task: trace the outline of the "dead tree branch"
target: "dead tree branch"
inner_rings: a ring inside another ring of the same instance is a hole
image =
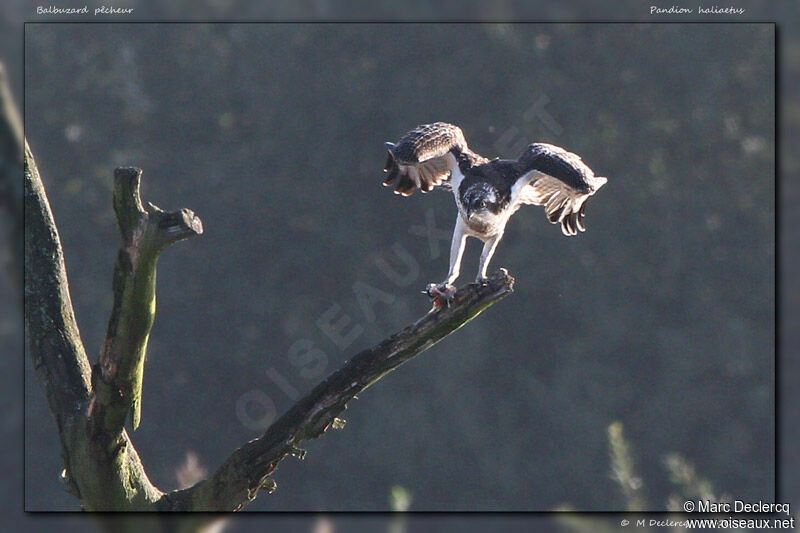
[[[151,204],[145,210],[140,199],[141,170],[136,168],[118,168],[115,173],[114,206],[123,241],[115,267],[113,282],[114,301],[106,338],[99,361],[100,372],[96,372],[94,386],[97,400],[92,406],[93,432],[98,433],[118,434],[123,427],[126,416],[130,411],[132,429],[136,429],[140,423],[143,376],[148,338],[155,318],[156,306],[156,263],[161,252],[173,243],[203,233],[202,221],[189,209],[168,213]]]
[[[27,348],[40,381],[44,387],[49,406],[54,415],[61,439],[66,473],[71,470],[72,455],[71,444],[78,439],[90,393],[91,368],[79,334],[72,307],[63,256],[58,234],[36,166],[26,144],[24,180],[25,224],[25,299],[24,312]]]
[[[163,509],[176,510],[237,511],[254,499],[261,487],[271,492],[277,486],[270,477],[280,461],[288,455],[303,456],[305,452],[298,447],[302,441],[317,438],[330,428],[340,428],[345,424],[338,416],[352,398],[396,368],[429,348],[473,319],[485,309],[511,292],[514,280],[502,269],[492,275],[485,285],[472,284],[459,288],[450,306],[432,310],[416,322],[371,348],[361,352],[316,387],[269,427],[262,437],[249,442],[234,452],[210,478],[190,488],[165,495],[162,502]]]
[[[286,455],[301,455],[300,442],[321,436],[327,429],[342,427],[345,421],[337,418],[351,399],[395,368],[433,346],[513,290],[513,279],[501,269],[482,285],[470,284],[459,288],[450,307],[436,308],[409,326],[370,349],[362,351],[306,395],[256,439],[234,451],[210,478],[184,490],[164,493],[151,483],[123,424],[130,411],[134,428],[138,425],[142,375],[148,337],[155,315],[156,262],[160,253],[171,244],[203,232],[200,220],[188,209],[167,213],[152,205],[143,208],[139,193],[141,170],[122,167],[115,172],[114,206],[123,240],[114,273],[114,304],[103,349],[97,365],[91,366],[83,346],[72,307],[63,252],[43,184],[31,151],[25,142],[24,171],[25,240],[25,323],[27,348],[57,424],[65,467],[61,478],[67,489],[81,500],[85,509],[95,511],[237,511],[254,499],[259,489],[275,488],[270,476]],[[0,109],[0,121],[7,130],[12,119],[5,108]]]
[[[97,381],[87,358],[76,323],[70,297],[64,258],[57,230],[33,155],[26,143],[24,169],[25,230],[25,321],[27,348],[57,424],[65,467],[61,477],[68,490],[77,496],[88,510],[150,510],[162,494],[148,479],[137,453],[121,425],[114,431],[92,431],[90,408],[96,401],[92,382]]]

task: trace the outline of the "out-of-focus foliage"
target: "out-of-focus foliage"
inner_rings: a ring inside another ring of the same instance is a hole
[[[644,502],[666,502],[672,489],[662,458],[673,451],[690,460],[717,489],[741,499],[769,499],[774,481],[774,28],[770,25],[375,25],[124,25],[29,25],[26,34],[26,132],[38,161],[61,232],[79,325],[90,353],[99,351],[111,305],[111,274],[118,242],[111,204],[111,176],[115,165],[137,165],[144,169],[143,197],[165,208],[191,207],[204,219],[205,236],[170,249],[160,261],[158,313],[150,344],[143,399],[143,426],[132,436],[156,485],[176,488],[176,472],[191,449],[204,469],[213,469],[232,449],[258,434],[256,418],[281,411],[351,355],[424,313],[428,304],[418,290],[447,273],[447,237],[430,241],[408,227],[425,225],[429,216],[445,236],[455,215],[451,197],[441,192],[402,200],[380,187],[384,144],[420,123],[444,119],[461,125],[473,149],[489,157],[515,157],[522,142],[553,142],[576,152],[609,183],[589,202],[586,233],[569,240],[547,222],[540,208],[524,208],[513,219],[493,261],[517,277],[517,293],[367,393],[346,412],[347,427],[310,444],[306,461],[282,464],[276,477],[280,489],[257,500],[251,509],[385,510],[395,484],[414,494],[410,509],[544,510],[568,503],[577,509],[624,509],[627,504],[611,474],[605,428],[619,419],[633,448]],[[76,501],[56,483],[60,465],[57,438],[39,389],[30,372],[26,398],[26,506],[32,509],[76,509]],[[316,325],[331,310],[334,321],[347,314],[353,340],[335,342]],[[464,263],[464,277],[473,277],[478,248],[473,242]],[[366,308],[357,299],[367,286],[384,292]],[[414,259],[411,272],[401,258],[405,252]]]
[[[669,511],[681,513],[684,509],[682,504],[688,500],[699,501],[726,502],[731,503],[732,498],[728,495],[718,495],[714,493],[711,483],[697,473],[693,465],[678,453],[670,453],[665,458],[665,465],[670,474],[670,479],[676,487],[676,493],[671,495],[667,507]]]
[[[723,502],[731,503],[731,497],[727,495],[718,496],[714,494],[710,482],[697,474],[693,465],[678,453],[669,453],[664,458],[664,467],[674,488],[667,502],[662,506],[653,507],[642,501],[640,490],[643,482],[636,472],[630,441],[625,438],[622,424],[617,420],[608,426],[608,442],[612,468],[612,477],[618,486],[618,490],[626,501],[625,510],[632,513],[613,518],[569,512],[556,516],[557,520],[565,529],[576,533],[589,532],[609,532],[618,530],[618,524],[624,527],[645,518],[647,523],[663,521],[670,515],[639,514],[643,509],[658,508],[671,513],[685,513],[684,503],[688,501]],[[576,511],[571,505],[560,505],[556,511]]]
[[[608,427],[608,437],[611,461],[612,480],[616,481],[627,503],[626,510],[633,511],[640,511],[646,508],[640,497],[640,491],[643,481],[636,473],[629,442],[625,438],[622,423],[614,422]]]

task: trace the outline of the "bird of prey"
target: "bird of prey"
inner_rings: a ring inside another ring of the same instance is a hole
[[[410,196],[417,188],[424,193],[438,187],[452,190],[458,211],[452,241],[449,272],[443,283],[428,285],[428,295],[450,298],[456,293],[452,284],[459,277],[461,260],[467,237],[475,237],[484,242],[476,282],[485,282],[489,263],[510,218],[523,204],[542,205],[550,222],[560,225],[564,235],[571,236],[585,230],[583,223],[587,199],[608,181],[605,177],[597,177],[579,156],[554,145],[542,143],[530,144],[516,160],[488,159],[470,150],[461,129],[453,124],[437,122],[418,126],[403,136],[397,144],[387,142],[388,156],[384,171],[388,173],[383,185],[394,186],[396,195]]]

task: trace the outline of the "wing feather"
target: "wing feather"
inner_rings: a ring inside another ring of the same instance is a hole
[[[548,220],[552,223],[561,225],[562,232],[568,236],[576,235],[580,231],[586,231],[582,220],[585,216],[585,207],[587,199],[608,181],[605,177],[597,177],[591,169],[575,154],[553,145],[542,143],[537,143],[529,146],[518,160],[529,181],[520,191],[519,202],[525,204],[539,205],[544,207]]]
[[[455,169],[459,169],[459,159],[469,165],[484,159],[469,150],[461,129],[453,124],[437,122],[419,126],[404,135],[397,144],[387,143],[388,156],[385,168],[387,175],[383,183],[386,186],[394,186],[395,193],[407,196],[411,195],[418,188],[424,193],[440,186],[448,186],[447,182]]]

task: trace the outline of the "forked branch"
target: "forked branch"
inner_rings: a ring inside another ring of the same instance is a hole
[[[275,488],[270,476],[287,454],[302,455],[299,445],[345,423],[338,417],[351,399],[392,370],[434,345],[513,290],[513,279],[501,270],[482,285],[471,284],[460,287],[450,307],[434,308],[422,318],[372,348],[359,353],[310,392],[268,428],[262,436],[235,450],[210,478],[184,490],[164,493],[151,483],[123,424],[130,411],[134,428],[138,425],[143,366],[149,332],[154,320],[156,263],[160,252],[170,244],[202,232],[200,220],[188,209],[167,213],[150,204],[146,209],[139,198],[140,169],[122,167],[115,172],[114,206],[123,239],[114,274],[114,305],[105,343],[97,365],[90,367],[73,314],[64,258],[55,223],[33,155],[26,144],[24,163],[25,232],[25,319],[27,348],[57,424],[65,467],[61,482],[81,500],[85,509],[99,511],[232,511],[241,509],[256,497],[258,490]],[[10,121],[6,106],[0,110],[0,121]],[[0,127],[0,134],[13,129]]]
[[[130,411],[132,429],[136,429],[140,423],[142,390],[145,359],[148,340],[156,313],[156,266],[159,255],[168,246],[179,241],[203,233],[201,220],[189,209],[168,213],[151,204],[145,210],[140,197],[141,170],[133,167],[116,168],[113,203],[123,242],[118,254],[113,280],[114,303],[105,341],[93,382],[96,398],[91,411],[94,432],[118,433],[124,424],[126,416]]]

